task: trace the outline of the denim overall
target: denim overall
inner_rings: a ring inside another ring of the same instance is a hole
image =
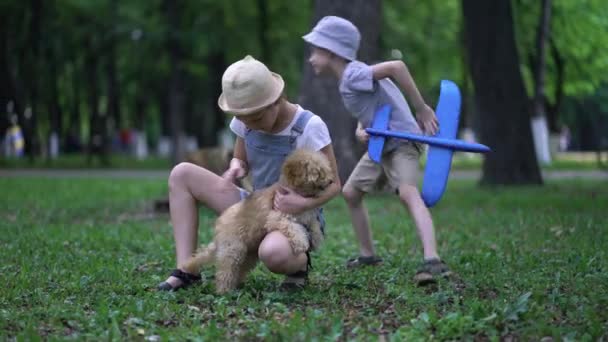
[[[289,136],[272,135],[259,131],[247,129],[245,136],[245,145],[247,157],[247,161],[252,179],[254,191],[265,188],[275,183],[279,180],[282,165],[286,158],[296,147],[296,140],[303,132],[305,127],[313,114],[308,111],[304,111],[300,116],[292,128]],[[325,222],[322,208],[318,208],[317,217],[321,225],[321,229],[324,233]]]

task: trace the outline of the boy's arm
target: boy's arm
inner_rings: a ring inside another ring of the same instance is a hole
[[[358,121],[358,123],[355,134],[357,139],[358,140],[363,143],[367,143],[369,139],[369,135],[365,130],[365,129],[360,121]]]
[[[437,132],[438,124],[435,114],[432,108],[426,104],[419,91],[405,63],[399,60],[384,62],[371,66],[374,79],[379,80],[387,77],[394,79],[411,101],[415,109],[416,114],[416,118],[420,126],[425,133],[434,134]]]

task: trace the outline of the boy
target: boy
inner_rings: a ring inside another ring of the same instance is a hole
[[[348,20],[333,16],[328,16],[321,19],[311,32],[302,38],[313,47],[309,60],[316,74],[327,74],[335,76],[339,81],[339,91],[346,108],[358,121],[356,136],[362,142],[367,142],[369,137],[364,129],[370,126],[375,112],[382,104],[390,104],[393,109],[388,129],[419,134],[423,132],[434,135],[438,128],[437,120],[434,112],[423,100],[405,64],[401,61],[388,61],[371,66],[356,60],[356,54],[359,47],[360,35],[357,28]],[[382,176],[386,176],[392,188],[409,211],[414,221],[423,246],[424,260],[414,279],[420,286],[436,281],[437,277],[448,276],[451,272],[438,256],[432,218],[417,189],[419,148],[416,144],[398,139],[388,139],[384,148],[381,165],[372,162],[367,153],[360,160],[347,181],[342,191],[350,211],[353,228],[359,243],[360,255],[347,261],[348,267],[379,264],[383,261],[375,254],[367,210],[362,201],[364,195],[372,190]],[[416,109],[416,120],[412,114],[408,105],[399,88],[392,82],[391,77],[405,91]]]

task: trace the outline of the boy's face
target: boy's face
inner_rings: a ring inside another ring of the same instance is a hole
[[[279,108],[278,103],[275,103],[262,109],[255,113],[250,114],[245,116],[238,116],[237,119],[245,124],[249,129],[269,132],[275,124]]]
[[[314,72],[318,75],[327,73],[330,69],[329,67],[332,57],[332,53],[327,50],[318,47],[312,46],[311,53],[310,57],[308,61],[312,65]]]

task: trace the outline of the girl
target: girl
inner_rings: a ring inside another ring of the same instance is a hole
[[[341,190],[335,158],[328,129],[321,118],[288,101],[283,94],[284,82],[280,75],[272,72],[262,63],[248,56],[227,68],[222,79],[222,93],[217,103],[225,113],[234,115],[229,127],[237,136],[234,149],[234,156],[227,171],[220,177],[205,169],[189,163],[180,163],[170,172],[169,181],[170,215],[173,227],[178,267],[192,255],[197,245],[198,220],[197,201],[219,214],[230,206],[247,197],[249,193],[234,184],[235,180],[251,174],[254,190],[265,188],[277,182],[283,160],[295,148],[306,148],[324,153],[332,165],[336,181],[315,198],[305,198],[286,188],[275,194],[274,203],[275,209],[292,214],[319,207],[337,195]],[[265,237],[258,250],[259,259],[271,272],[287,275],[282,287],[287,288],[302,288],[307,282],[309,259],[307,253],[294,255],[286,237],[275,231]],[[177,267],[166,280],[158,286],[159,290],[175,290],[186,287],[201,279],[200,275],[185,273]],[[322,211],[318,218],[323,223]]]

